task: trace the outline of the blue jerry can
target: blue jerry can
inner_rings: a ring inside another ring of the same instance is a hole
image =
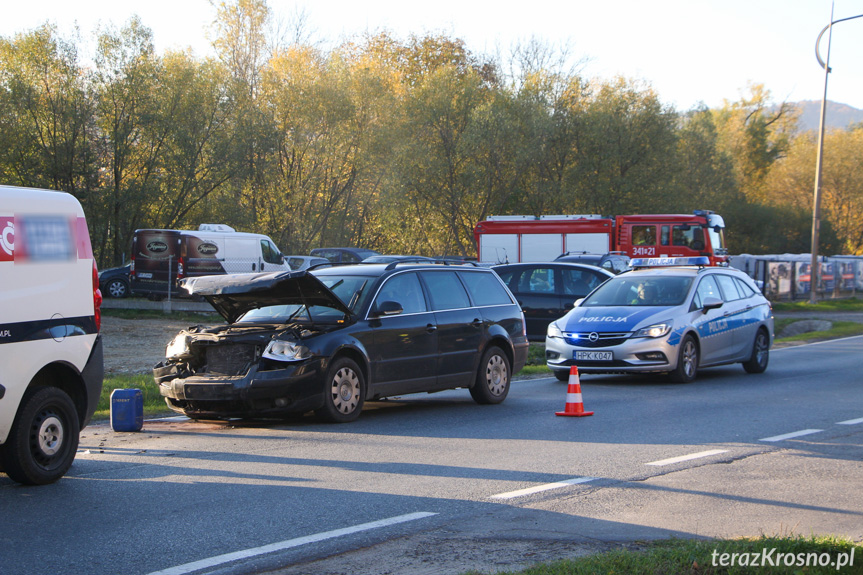
[[[111,392],[110,401],[110,417],[111,427],[114,431],[127,432],[136,432],[141,430],[143,426],[143,396],[141,390],[137,389],[116,389]]]

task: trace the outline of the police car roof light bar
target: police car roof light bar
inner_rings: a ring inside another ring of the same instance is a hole
[[[685,266],[690,267],[705,267],[710,265],[709,258],[705,256],[700,256],[696,257],[674,257],[652,258],[636,258],[631,260],[630,265],[633,269],[638,268],[671,267],[681,267]]]

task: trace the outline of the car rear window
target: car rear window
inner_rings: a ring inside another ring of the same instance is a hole
[[[498,305],[505,305],[513,303],[505,288],[493,273],[471,272],[460,272],[459,275],[466,286],[475,304],[479,306]]]
[[[455,272],[445,271],[428,271],[421,274],[428,288],[430,298],[433,310],[437,311],[453,309],[460,309],[470,307],[470,301],[464,287],[457,277]]]

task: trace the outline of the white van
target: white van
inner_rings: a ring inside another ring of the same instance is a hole
[[[181,278],[205,275],[251,273],[266,271],[290,271],[283,255],[268,236],[259,234],[238,232],[224,224],[201,224],[198,230],[138,229],[133,236],[130,279],[132,293],[156,299],[160,299],[170,294],[185,295],[184,291],[178,293],[177,283]]]
[[[99,334],[102,298],[86,220],[80,203],[68,193],[0,186],[0,367],[0,470],[16,481],[34,485],[51,483],[63,476],[72,464],[77,450],[80,430],[88,424],[99,400],[103,379],[102,341]]]

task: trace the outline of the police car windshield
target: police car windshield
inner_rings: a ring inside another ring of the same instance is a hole
[[[675,306],[683,304],[689,291],[693,278],[688,277],[639,275],[632,276],[612,278],[598,288],[581,303],[581,307],[636,306]]]

